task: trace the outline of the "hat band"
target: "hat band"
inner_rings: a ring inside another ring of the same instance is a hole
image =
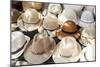
[[[93,23],[93,21],[89,22],[86,22],[82,20],[80,20],[81,22],[89,24]]]
[[[17,50],[17,51],[12,52],[10,53],[15,54],[22,50],[27,42],[26,40],[22,47]]]
[[[45,53],[45,52],[38,53],[31,51],[32,54],[41,55]]]
[[[69,34],[74,34],[78,31],[77,30],[74,32],[67,32],[62,29],[62,32]]]

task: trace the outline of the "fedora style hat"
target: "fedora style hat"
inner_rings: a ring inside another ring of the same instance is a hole
[[[18,18],[21,14],[22,13],[17,10],[13,8],[11,10],[11,23],[16,23]]]
[[[68,20],[72,20],[73,21],[77,24],[77,16],[75,11],[70,8],[66,9],[64,9],[61,14],[58,15],[59,24],[63,25],[64,22]]]
[[[49,12],[55,14],[56,15],[61,13],[62,9],[61,5],[59,4],[49,4],[48,9]]]
[[[95,27],[90,28],[92,27],[88,28],[86,28],[82,29],[80,39],[79,40],[82,45],[86,46],[91,45],[95,45],[95,41],[96,37],[95,35],[96,35]]]
[[[70,37],[65,37],[61,40],[60,44],[59,42],[56,48],[52,57],[55,63],[59,63],[70,62],[77,62],[79,60],[81,52],[81,48],[79,44],[74,37],[72,37],[68,36]]]
[[[68,10],[66,9],[70,8],[73,9],[77,14],[78,17],[79,15],[79,18],[82,12],[83,6],[81,5],[75,5],[65,4],[63,5],[64,9]]]
[[[36,29],[39,29],[37,28],[41,25],[43,17],[39,12],[34,9],[30,8],[28,9],[18,18],[17,23],[18,27],[23,31],[32,31]]]
[[[60,29],[56,31],[56,36],[60,39],[61,39],[67,36],[72,36],[76,38],[77,39],[79,39],[80,35],[80,33],[77,28],[76,24],[73,22],[75,21],[69,20],[65,22],[64,23],[61,28],[62,29]]]
[[[54,30],[58,28],[59,27],[58,20],[56,16],[50,13],[48,13],[44,18],[43,23],[43,27],[48,30]]]
[[[84,48],[83,47],[83,51],[82,49],[83,53],[81,57],[80,56],[80,61],[95,61],[96,60],[95,55],[95,45],[90,45],[88,46]]]
[[[29,37],[24,35],[23,33],[19,31],[14,31],[16,32],[12,32],[11,46],[11,50],[12,58],[10,59],[15,59],[22,55],[22,54],[26,48],[29,42],[30,38]]]
[[[43,34],[36,34],[33,39],[30,45],[24,53],[24,57],[26,61],[27,61],[31,64],[40,64],[46,61],[50,58],[54,51],[54,49],[56,45],[55,41],[51,38],[47,36],[46,36]]]
[[[93,27],[91,26],[95,25],[94,17],[92,12],[86,10],[84,11],[83,12],[81,16],[81,20],[80,18],[78,25],[84,28],[87,27]]]
[[[22,4],[24,11],[30,8],[37,9],[35,10],[40,10],[41,9],[43,4],[39,2],[22,2]]]

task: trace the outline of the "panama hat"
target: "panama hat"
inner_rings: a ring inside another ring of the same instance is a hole
[[[11,10],[11,21],[12,23],[16,23],[18,18],[21,14],[22,13],[17,10],[13,8]]]
[[[61,5],[59,4],[49,4],[48,9],[49,12],[55,14],[56,15],[61,13],[62,9]]]
[[[36,29],[39,29],[37,28],[41,25],[43,17],[39,12],[34,9],[29,8],[29,9],[26,10],[25,13],[24,13],[18,18],[17,23],[18,27],[23,31],[32,31]]]
[[[49,13],[44,17],[43,23],[43,27],[48,30],[54,30],[58,28],[59,26],[57,17],[53,14]]]
[[[72,36],[76,38],[77,39],[79,39],[80,35],[80,32],[79,32],[77,27],[75,23],[73,22],[75,21],[69,20],[67,21],[65,21],[61,28],[62,29],[57,30],[55,35],[60,39],[61,39],[67,36]]]
[[[84,48],[83,47],[83,51],[82,49],[83,53],[81,57],[80,56],[80,61],[95,61],[96,60],[95,57],[95,45],[90,45],[88,46]]]
[[[77,62],[79,59],[80,58],[81,48],[79,44],[74,37],[72,37],[68,36],[70,37],[66,37],[62,39],[60,43],[59,42],[56,48],[52,57],[55,63],[59,63],[70,62]]]
[[[79,26],[84,28],[85,27],[93,27],[91,26],[95,25],[94,17],[92,12],[86,10],[84,11],[83,12],[81,16],[81,19],[80,19],[78,24]]]
[[[67,10],[69,8],[73,9],[77,14],[79,17],[81,15],[83,7],[82,5],[74,5],[70,4],[72,5],[68,4],[64,4],[63,6],[65,7],[63,8]]]
[[[75,11],[69,8],[68,9],[64,9],[61,14],[58,15],[59,24],[63,25],[62,24],[66,21],[68,20],[72,20],[77,24],[78,24],[77,21],[77,16]]]
[[[96,36],[95,27],[90,28],[92,27],[89,28],[86,28],[82,29],[81,34],[79,41],[82,45],[86,46],[91,45],[95,45],[95,38],[96,38],[95,34]]]
[[[38,2],[22,2],[22,4],[24,11],[30,8],[37,9],[35,10],[40,10],[42,7],[42,3]]]
[[[12,32],[12,36],[11,45],[11,52],[12,56],[11,54],[12,58],[10,59],[15,59],[22,55],[22,54],[26,48],[29,42],[30,38],[29,37],[24,35],[23,33],[19,31],[14,31],[16,32]]]
[[[51,38],[47,36],[46,36],[43,34],[36,34],[33,39],[30,45],[24,53],[24,57],[26,61],[27,61],[31,64],[40,64],[46,61],[50,58],[53,53],[54,49],[56,45],[55,41]]]

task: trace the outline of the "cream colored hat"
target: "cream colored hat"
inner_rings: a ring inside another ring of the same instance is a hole
[[[58,28],[59,27],[58,20],[56,16],[50,13],[48,13],[44,18],[43,23],[43,27],[48,30],[54,30]]]
[[[73,9],[77,14],[79,17],[81,15],[83,7],[82,5],[74,5],[64,4],[63,6],[65,7],[63,8],[67,10],[69,8]]]
[[[25,52],[24,55],[25,61],[26,59],[29,63],[34,64],[40,64],[46,61],[50,58],[54,51],[55,45],[56,45],[55,41],[51,38],[42,34],[36,34],[34,37],[33,41],[32,42]]]
[[[30,8],[37,9],[35,10],[40,10],[42,7],[42,3],[38,2],[22,2],[22,4],[24,11]]]
[[[61,24],[62,25],[65,21],[70,20],[74,21],[77,25],[78,24],[77,21],[77,16],[75,11],[69,8],[68,9],[64,9],[62,13],[58,15],[59,24]]]
[[[83,48],[82,52],[83,50],[83,54],[80,58],[80,61],[95,61],[96,60],[95,57],[95,45],[90,45],[88,46],[84,48]]]
[[[95,25],[94,17],[92,12],[86,10],[85,12],[84,10],[81,16],[81,20],[80,18],[78,25],[85,28],[86,27],[93,27],[91,26]]]
[[[96,36],[95,27],[91,28],[92,27],[88,28],[84,28],[81,32],[81,36],[79,40],[82,45],[86,46],[91,45],[95,45],[95,38],[96,38],[95,34]]]
[[[80,56],[81,48],[79,44],[74,37],[69,37],[71,36],[63,38],[59,44],[58,45],[52,57],[53,57],[54,62],[57,63],[71,62],[77,62],[79,60]]]
[[[24,13],[18,18],[17,23],[18,27],[23,31],[32,31],[36,29],[39,29],[37,28],[41,25],[43,17],[41,14],[34,9],[29,8],[29,9],[26,10],[25,13]]]
[[[48,9],[49,12],[55,14],[56,15],[61,13],[62,9],[61,5],[59,4],[49,4]]]
[[[20,57],[18,56],[22,56],[21,55],[24,51],[25,50],[27,45],[28,45],[30,38],[26,36],[21,32],[19,31],[14,31],[16,32],[12,32],[12,36],[11,47],[12,58],[10,59],[14,59]]]
[[[17,22],[18,17],[21,15],[21,11],[20,13],[19,11],[15,9],[11,9],[11,21],[12,23]]]

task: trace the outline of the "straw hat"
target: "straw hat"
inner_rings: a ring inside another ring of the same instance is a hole
[[[48,9],[49,12],[55,14],[56,15],[61,13],[62,9],[61,5],[59,4],[49,4]]]
[[[79,39],[80,35],[80,33],[77,28],[76,24],[73,22],[75,21],[69,20],[65,22],[64,23],[61,28],[62,29],[57,30],[56,35],[59,39],[61,39],[67,36],[72,36],[76,38],[77,39]]]
[[[82,16],[81,14],[81,19],[79,21],[78,25],[85,28],[86,27],[93,27],[91,26],[95,25],[94,17],[92,12],[88,11],[83,11]]]
[[[96,60],[95,57],[95,45],[90,45],[88,46],[84,48],[83,48],[82,52],[83,50],[83,54],[80,58],[80,61],[95,61]]]
[[[96,10],[95,6],[85,6],[84,10],[88,10],[89,11],[94,12],[95,8]]]
[[[52,55],[56,44],[54,40],[53,39],[42,34],[36,34],[34,37],[33,41],[32,42],[25,52],[24,55],[25,61],[26,59],[29,63],[34,64],[40,64],[48,60],[51,56]]]
[[[81,48],[79,44],[76,40],[75,38],[68,36],[70,37],[67,37],[63,38],[59,44],[58,44],[52,57],[53,57],[54,62],[57,63],[71,62],[75,62],[79,60],[80,56]]]
[[[43,27],[48,30],[54,30],[58,28],[59,27],[58,20],[56,16],[50,13],[48,13],[44,18],[43,23]]]
[[[16,23],[18,18],[21,14],[22,13],[17,10],[13,8],[12,10],[11,8],[11,21],[12,23]]]
[[[43,18],[41,14],[34,9],[29,8],[29,9],[26,10],[25,13],[24,13],[18,18],[17,23],[18,27],[23,31],[32,31],[36,29],[39,29],[37,28],[41,25],[42,21],[42,17]]]
[[[62,13],[58,15],[59,24],[63,25],[64,22],[68,20],[72,20],[77,24],[78,24],[77,21],[77,16],[75,11],[69,8],[68,9],[64,9]]]
[[[11,44],[12,42],[11,47],[12,59],[18,58],[18,57],[22,55],[22,54],[26,48],[27,44],[28,45],[30,38],[26,36],[21,32],[19,31],[14,31],[16,32],[12,32],[12,39]]]
[[[85,28],[81,31],[81,35],[79,40],[82,45],[86,46],[91,45],[95,45],[95,36],[96,38],[95,34],[96,36],[95,27],[90,28],[92,27],[89,28]]]
[[[38,2],[22,2],[22,4],[24,11],[30,8],[37,9],[35,10],[40,10],[42,7],[42,3]]]
[[[64,4],[63,6],[65,7],[63,8],[67,10],[69,8],[73,9],[77,14],[79,17],[81,15],[83,7],[82,5],[74,5]]]

